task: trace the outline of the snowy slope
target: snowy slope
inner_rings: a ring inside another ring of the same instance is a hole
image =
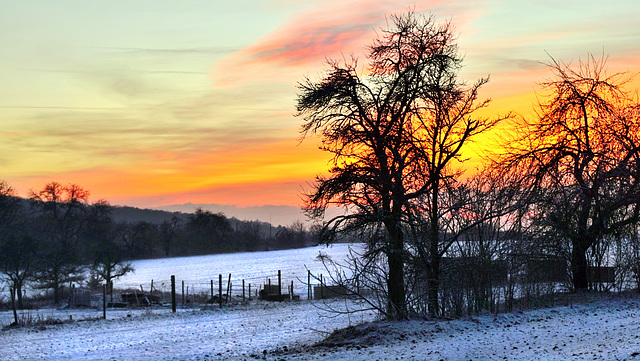
[[[640,303],[637,297],[632,299],[622,299],[524,312],[484,316],[452,321],[414,321],[403,323],[378,323],[349,345],[321,348],[307,348],[308,353],[298,356],[292,355],[287,359],[323,360],[533,360],[640,360]],[[358,334],[358,329],[368,327],[363,325],[350,332]]]
[[[308,346],[324,339],[330,331],[373,319],[372,313],[348,316],[324,317],[315,304],[305,301],[289,303],[253,303],[222,310],[181,310],[174,315],[164,309],[109,312],[109,319],[34,328],[13,329],[0,332],[0,360],[115,360],[129,359],[146,360],[225,360],[265,358],[271,360],[518,360],[640,360],[640,298],[634,294],[617,297],[598,297],[593,300],[555,308],[477,317],[451,321],[375,322],[350,328],[331,337],[320,346]],[[98,311],[75,311],[74,320],[92,313],[94,317]],[[71,311],[45,311],[65,319]],[[10,316],[5,311],[0,317],[4,325]],[[345,300],[334,300],[332,306],[344,306]]]

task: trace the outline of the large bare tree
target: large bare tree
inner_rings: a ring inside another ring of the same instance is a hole
[[[537,233],[566,242],[571,266],[572,281],[575,289],[588,289],[590,282],[588,268],[588,252],[595,249],[606,238],[622,233],[623,229],[638,222],[640,208],[640,107],[632,95],[624,90],[626,79],[623,74],[606,75],[606,58],[598,59],[592,57],[576,66],[552,60],[549,66],[555,77],[542,84],[543,91],[536,118],[522,120],[516,137],[509,142],[508,153],[501,165],[502,169],[518,172],[521,176],[520,188],[529,190],[532,209],[525,215],[536,227]]]
[[[56,182],[49,182],[38,192],[32,191],[30,197],[35,207],[39,212],[39,218],[35,220],[39,225],[40,239],[42,240],[43,250],[37,274],[37,279],[42,288],[48,288],[53,290],[55,304],[60,302],[60,288],[68,282],[74,282],[82,279],[80,262],[79,243],[84,222],[86,203],[90,193],[76,184],[63,185]]]
[[[329,205],[346,207],[349,211],[326,222],[324,235],[334,236],[344,231],[369,229],[369,257],[383,255],[386,260],[387,317],[401,319],[408,317],[405,283],[405,264],[407,259],[406,230],[419,199],[427,198],[433,212],[438,214],[439,189],[458,175],[454,170],[462,149],[470,138],[492,127],[497,121],[472,116],[475,110],[486,105],[487,101],[476,103],[479,88],[489,80],[485,77],[469,87],[457,78],[461,63],[451,23],[438,23],[433,16],[423,16],[411,12],[390,17],[390,24],[368,49],[366,66],[359,68],[357,60],[329,61],[327,74],[319,81],[306,80],[300,84],[297,102],[298,115],[305,119],[301,130],[303,138],[316,133],[322,138],[321,149],[333,154],[330,176],[318,176],[313,189],[308,195],[307,207],[312,215],[320,216]],[[431,217],[428,238],[437,242],[439,235],[438,217]]]

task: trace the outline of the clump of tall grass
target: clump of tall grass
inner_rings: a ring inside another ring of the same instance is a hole
[[[35,314],[35,315],[30,312],[23,312],[18,315],[17,320],[7,326],[3,326],[2,331],[4,331],[15,328],[26,327],[38,327],[43,330],[46,326],[61,324],[65,322],[59,318],[52,316],[44,316],[39,314]]]

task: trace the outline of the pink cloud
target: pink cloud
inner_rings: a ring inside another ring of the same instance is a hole
[[[298,23],[270,36],[262,41],[246,49],[242,54],[247,62],[271,62],[289,65],[297,65],[318,60],[322,60],[329,55],[336,55],[343,51],[351,52],[354,47],[360,48],[364,45],[362,39],[371,37],[374,25],[384,19],[384,14],[369,13],[366,17],[344,19],[329,19],[322,21],[314,21],[308,24]]]
[[[450,11],[458,11],[452,2],[446,2],[442,0],[432,0],[417,4],[412,1],[377,1],[366,0],[354,2],[337,1],[327,4],[323,4],[321,9],[313,9],[300,15],[273,33],[266,36],[259,42],[245,49],[241,54],[247,62],[273,62],[290,65],[295,65],[323,60],[327,57],[361,50],[370,43],[374,35],[374,31],[385,25],[387,17],[391,14],[406,11],[414,8],[417,13],[433,11],[437,12],[446,9]]]
[[[298,78],[302,67],[307,71],[317,69],[322,66],[327,58],[339,59],[353,55],[360,57],[367,46],[371,44],[376,32],[385,27],[390,14],[406,12],[411,9],[418,13],[434,13],[439,20],[446,21],[459,19],[465,22],[469,21],[469,12],[474,12],[473,7],[464,7],[456,1],[430,0],[417,3],[413,1],[400,1],[360,0],[353,2],[337,1],[323,2],[311,9],[297,14],[274,31],[264,36],[255,43],[226,58],[215,66],[213,76],[217,84],[231,84],[236,81],[248,78],[255,80],[261,77],[283,81],[291,81],[284,78],[294,72]]]

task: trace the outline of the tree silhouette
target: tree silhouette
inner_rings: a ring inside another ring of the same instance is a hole
[[[190,243],[191,249],[200,254],[223,252],[233,249],[231,244],[228,243],[230,234],[232,230],[230,223],[222,213],[213,213],[207,210],[197,209],[195,213],[189,217],[186,227]]]
[[[546,93],[539,104],[537,118],[521,120],[517,136],[509,142],[508,153],[500,167],[505,170],[515,171],[521,175],[521,187],[528,189],[532,209],[526,216],[535,224],[537,232],[567,243],[570,254],[571,272],[575,289],[587,289],[593,280],[589,280],[587,253],[597,247],[607,237],[614,237],[638,221],[640,207],[640,107],[631,94],[624,91],[625,78],[623,74],[606,75],[605,58],[597,59],[590,57],[588,61],[579,63],[576,67],[554,60],[548,65],[556,77],[542,85]]]
[[[306,206],[312,216],[321,216],[328,205],[336,204],[348,208],[347,214],[336,217],[326,223],[324,235],[330,240],[342,232],[369,229],[370,256],[384,254],[387,264],[386,287],[388,294],[387,317],[403,319],[408,315],[405,284],[405,264],[407,257],[405,228],[417,210],[416,203],[427,198],[431,214],[438,215],[440,188],[458,175],[451,166],[460,160],[460,151],[470,138],[491,128],[498,121],[472,117],[474,111],[486,105],[487,101],[476,104],[478,89],[489,80],[485,78],[468,87],[457,78],[461,62],[450,23],[437,24],[434,17],[420,16],[410,13],[391,16],[391,25],[369,48],[366,67],[358,67],[357,60],[328,62],[329,69],[324,78],[316,82],[309,79],[299,85],[297,104],[298,115],[305,119],[301,130],[303,137],[318,133],[322,139],[322,149],[333,154],[329,177],[318,176],[314,188],[308,195]],[[441,253],[437,248],[439,233],[438,216],[427,216],[431,220],[427,240],[437,247],[430,247],[434,255]],[[432,313],[437,312],[437,296],[432,300]],[[437,258],[433,258],[436,262],[430,265],[437,276]],[[437,295],[437,278],[431,285]]]
[[[43,288],[51,288],[54,292],[54,303],[60,303],[60,288],[66,283],[82,279],[81,272],[79,249],[79,241],[84,223],[85,207],[89,192],[74,184],[64,186],[56,182],[50,182],[39,192],[31,192],[31,198],[39,214],[36,223],[40,226],[39,230],[43,244],[43,249],[38,267],[37,278]]]
[[[26,215],[23,214],[21,205],[14,189],[5,180],[0,180],[0,272],[8,281],[16,292],[18,304],[18,308],[23,309],[23,287],[27,281],[32,275],[35,267],[38,245],[37,240],[30,236],[26,230],[28,227],[25,222]]]
[[[119,243],[119,230],[111,217],[111,207],[106,200],[100,200],[89,207],[87,216],[85,222],[85,239],[89,244],[92,264],[91,271],[94,278],[101,279],[108,285],[111,296],[111,301],[113,301],[113,280],[125,275],[127,273],[134,271],[132,264],[124,261],[124,252],[123,245]]]

